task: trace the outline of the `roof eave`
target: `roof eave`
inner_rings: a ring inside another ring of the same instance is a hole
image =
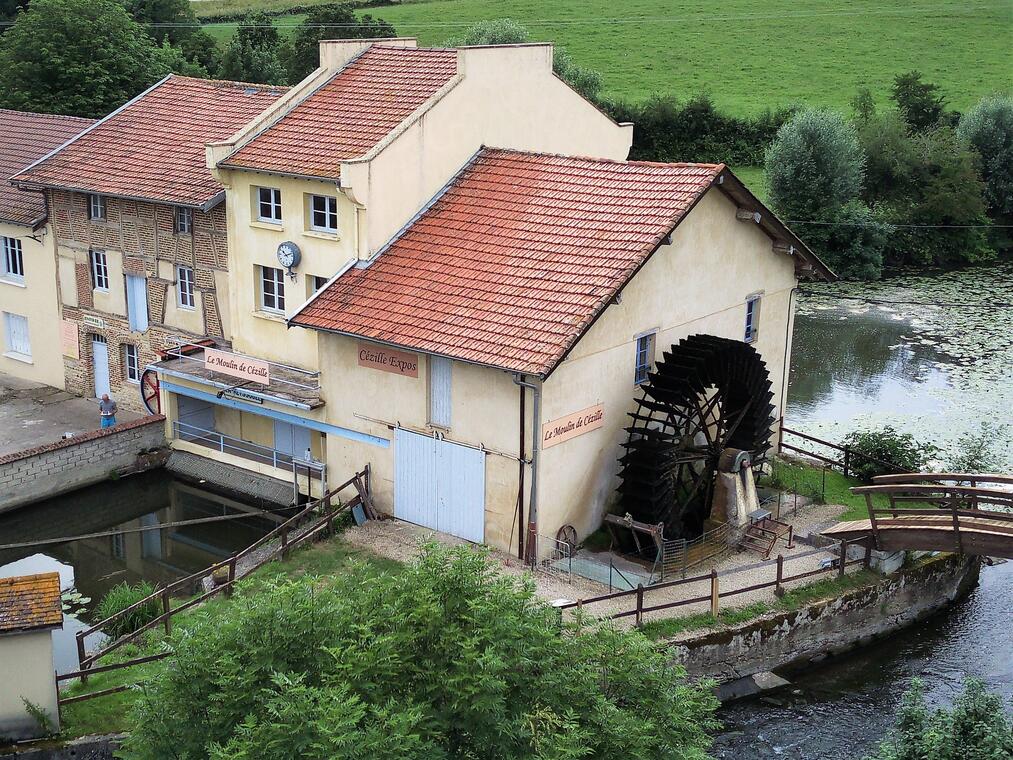
[[[225,199],[225,189],[220,190],[206,200],[190,199],[171,199],[136,196],[118,193],[108,192],[93,188],[84,188],[70,185],[23,180],[13,181],[17,187],[24,190],[34,190],[38,191],[53,190],[59,190],[84,194],[91,194],[131,201],[164,205],[189,207],[206,212]]]

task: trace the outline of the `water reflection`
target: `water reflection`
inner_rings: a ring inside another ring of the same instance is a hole
[[[121,530],[126,532],[81,539],[65,543],[0,550],[0,577],[59,571],[63,590],[75,589],[90,600],[83,608],[64,615],[64,629],[54,632],[54,646],[58,672],[76,669],[77,657],[74,633],[93,619],[95,605],[110,588],[122,582],[134,584],[141,580],[164,584],[197,571],[248,546],[270,530],[279,519],[256,516],[220,522],[175,526],[143,531],[137,529],[209,517],[256,511],[253,507],[221,497],[173,479],[161,470],[97,485],[0,515],[0,545],[27,543],[51,538]],[[89,637],[87,644],[93,648],[100,639]]]
[[[795,328],[786,417],[790,427],[838,441],[853,430],[890,424],[942,449],[942,464],[955,452],[959,437],[979,431],[983,422],[1013,424],[1013,307],[1013,263],[932,275],[897,278],[877,283],[841,283],[809,287],[810,293],[800,297]],[[995,448],[1006,468],[1013,470],[1013,435],[995,442]]]

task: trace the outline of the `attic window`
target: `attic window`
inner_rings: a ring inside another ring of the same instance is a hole
[[[88,207],[89,219],[96,221],[104,221],[106,218],[106,199],[102,196],[98,194],[90,194],[88,197]]]

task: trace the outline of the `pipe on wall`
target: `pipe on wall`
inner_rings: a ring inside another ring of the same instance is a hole
[[[525,454],[526,450],[525,435],[525,395],[526,389],[522,384],[519,388],[519,439],[518,462],[519,466],[517,504],[516,508],[517,516],[518,544],[517,555],[519,559],[524,560],[525,533],[524,528],[524,496]]]
[[[532,420],[531,449],[531,481],[528,514],[528,537],[526,542],[527,560],[533,567],[537,561],[538,501],[538,469],[540,445],[540,437],[539,433],[541,404],[541,386],[526,381],[522,374],[514,374],[513,382],[522,388],[526,388],[532,390]]]

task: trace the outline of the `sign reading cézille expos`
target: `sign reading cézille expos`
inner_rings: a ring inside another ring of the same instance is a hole
[[[358,342],[358,365],[364,367],[380,370],[408,377],[418,378],[418,358],[417,354],[379,346],[363,342]]]
[[[270,385],[270,366],[268,362],[206,347],[204,351],[204,363],[205,369],[265,385]]]
[[[542,427],[542,448],[548,448],[601,427],[604,423],[604,404],[598,404],[563,417],[544,423]]]

